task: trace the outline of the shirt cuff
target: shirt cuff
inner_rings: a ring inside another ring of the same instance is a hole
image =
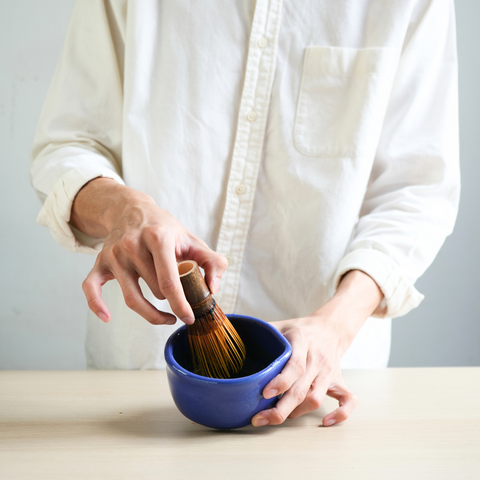
[[[343,258],[334,276],[333,285],[335,292],[344,274],[351,270],[359,270],[369,275],[377,284],[384,294],[384,299],[382,302],[385,307],[382,314],[376,314],[371,316],[381,318],[393,318],[405,315],[411,310],[417,307],[425,297],[416,290],[413,284],[404,274],[400,268],[391,258],[381,251],[372,249],[359,249],[351,252]]]
[[[111,178],[124,186],[124,180],[117,174],[110,169],[91,167],[93,168],[72,169],[65,174],[55,183],[53,188],[48,195],[41,210],[37,218],[37,222],[42,225],[48,227],[55,241],[70,251],[73,252],[96,254],[100,251],[103,245],[104,239],[91,237],[73,228],[69,223],[73,201],[76,195],[83,186],[91,180],[95,178],[102,177]]]

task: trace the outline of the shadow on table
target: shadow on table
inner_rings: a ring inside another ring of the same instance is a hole
[[[250,425],[239,429],[225,430],[218,430],[199,425],[187,419],[174,406],[169,406],[130,412],[124,412],[115,419],[107,421],[106,426],[121,434],[149,438],[169,438],[200,437],[245,436],[271,435],[278,429],[303,426],[320,426],[321,422],[319,411],[308,414],[296,419],[288,420],[282,425],[271,427],[256,428]]]
[[[186,418],[174,407],[169,406],[152,409],[139,410],[134,412],[124,412],[115,419],[107,422],[108,427],[114,429],[119,433],[135,436],[158,438],[166,437],[171,438],[178,438],[187,436],[192,437],[199,437],[247,435],[267,435],[271,433],[271,429],[259,428],[258,429],[251,426],[244,427],[240,429],[226,430],[218,430],[202,426],[191,421]]]

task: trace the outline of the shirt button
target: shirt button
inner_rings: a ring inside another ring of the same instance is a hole
[[[231,257],[227,255],[226,257],[225,257],[227,261],[229,266],[233,263],[233,261],[232,257]]]
[[[235,188],[235,192],[239,195],[243,195],[246,191],[246,186],[243,184],[238,184]]]
[[[257,113],[254,111],[250,111],[246,116],[246,117],[249,122],[253,122],[255,121],[257,117]]]
[[[266,38],[262,37],[257,42],[257,46],[262,49],[266,47],[268,42],[267,42]]]

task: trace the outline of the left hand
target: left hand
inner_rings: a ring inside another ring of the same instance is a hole
[[[307,317],[275,322],[274,326],[285,336],[292,346],[292,355],[282,372],[265,387],[263,394],[265,399],[284,394],[274,408],[260,412],[252,418],[252,425],[257,426],[282,424],[287,418],[295,418],[319,408],[326,395],[335,398],[339,403],[339,407],[323,418],[323,425],[328,426],[342,422],[347,419],[358,403],[357,398],[343,381],[340,366],[340,360],[365,321],[379,305],[383,295],[374,281],[363,272],[355,270],[345,275],[334,297],[311,315]]]
[[[348,389],[343,380],[340,368],[340,362],[343,352],[339,344],[339,335],[328,326],[325,326],[321,314],[316,314],[308,317],[282,321],[274,323],[275,327],[285,336],[292,346],[292,355],[282,372],[266,386],[263,393],[265,398],[270,398],[285,393],[274,408],[261,412],[252,419],[252,424],[256,426],[281,424],[288,418],[294,418],[317,409],[321,406],[325,395],[331,396],[339,401],[339,408],[332,412],[323,419],[324,426],[329,426],[346,420],[357,404],[357,397]]]

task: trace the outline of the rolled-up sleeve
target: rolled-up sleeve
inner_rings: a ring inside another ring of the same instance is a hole
[[[37,219],[39,223],[48,227],[55,240],[70,251],[76,252],[95,253],[101,248],[103,240],[89,237],[75,230],[69,224],[72,205],[76,194],[89,181],[98,177],[109,177],[123,184],[122,175],[121,137],[122,127],[124,33],[126,10],[125,1],[78,0],[75,4],[69,24],[63,50],[42,110],[32,149],[31,181],[43,205]]]
[[[335,289],[345,272],[355,269],[362,270],[373,278],[384,293],[384,312],[378,316],[393,318],[404,315],[421,302],[424,297],[414,287],[415,281],[433,261],[445,239],[452,231],[458,208],[460,185],[458,133],[457,66],[454,7],[452,1],[439,1],[417,2],[405,40],[384,123],[371,176],[353,238],[347,251],[336,272],[333,283]]]

